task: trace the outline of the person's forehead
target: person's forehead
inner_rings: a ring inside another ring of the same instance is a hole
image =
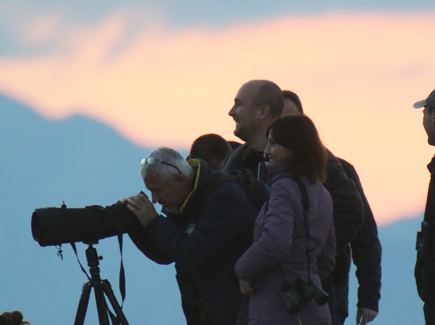
[[[236,99],[242,99],[253,98],[254,95],[258,89],[258,85],[257,85],[254,83],[246,83],[240,88],[236,96]]]
[[[168,184],[160,178],[157,174],[149,174],[151,175],[147,175],[144,179],[145,186],[150,190],[157,190],[162,188],[166,186]]]

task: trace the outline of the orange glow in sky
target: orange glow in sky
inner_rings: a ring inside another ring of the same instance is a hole
[[[152,147],[164,145],[187,150],[195,138],[204,133],[218,133],[230,140],[238,140],[233,136],[234,122],[227,114],[233,103],[233,99],[240,85],[251,79],[270,79],[282,88],[296,91],[300,96],[306,113],[314,120],[327,147],[335,154],[350,161],[357,169],[379,225],[402,218],[413,216],[423,210],[429,175],[425,167],[435,151],[428,144],[421,124],[422,112],[411,108],[414,102],[425,98],[435,86],[435,42],[430,41],[435,27],[435,16],[425,14],[357,14],[341,13],[306,16],[288,16],[216,29],[200,26],[182,30],[170,30],[161,25],[146,28],[122,48],[116,48],[124,35],[128,15],[120,13],[107,18],[98,25],[79,26],[66,32],[56,49],[40,56],[0,57],[0,92],[26,104],[47,118],[62,119],[79,113],[107,124],[138,145]],[[53,15],[38,23],[38,29],[20,32],[23,42],[36,43],[46,38],[59,22],[59,17]]]

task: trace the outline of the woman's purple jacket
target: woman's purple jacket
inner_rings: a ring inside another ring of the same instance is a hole
[[[295,315],[290,315],[285,308],[280,296],[280,292],[283,281],[283,275],[288,283],[292,283],[298,276],[308,281],[307,262],[307,239],[303,219],[302,197],[298,185],[286,169],[285,163],[268,163],[266,167],[272,183],[269,202],[261,210],[256,220],[253,244],[239,259],[235,267],[236,275],[241,279],[249,281],[256,291],[250,295],[249,312],[249,324],[299,324],[298,317],[305,324],[331,324],[328,305],[318,306],[313,299],[301,308],[300,312]],[[320,281],[331,274],[335,266],[335,260],[336,244],[332,212],[333,207],[331,198],[328,192],[319,181],[312,183],[305,177],[300,177],[307,190],[309,206],[309,231],[310,269],[311,279],[321,288]],[[282,271],[277,264],[281,265]]]

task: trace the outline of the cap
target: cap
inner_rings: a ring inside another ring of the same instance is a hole
[[[435,90],[433,90],[427,98],[423,100],[419,101],[415,103],[414,103],[413,107],[416,108],[420,108],[425,106],[428,105],[435,107]]]

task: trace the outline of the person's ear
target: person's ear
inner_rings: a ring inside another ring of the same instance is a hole
[[[264,105],[260,107],[260,111],[259,118],[261,120],[267,119],[269,117],[270,107],[269,105]]]
[[[181,174],[178,174],[174,176],[174,183],[178,185],[178,186],[184,184],[186,180],[186,177],[185,176]]]

